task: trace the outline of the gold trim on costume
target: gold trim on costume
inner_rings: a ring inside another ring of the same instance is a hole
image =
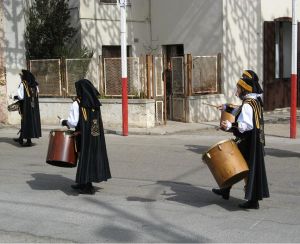
[[[87,121],[87,115],[86,110],[83,106],[81,109],[82,109],[83,116],[85,121]]]
[[[252,92],[252,87],[246,83],[246,82],[241,79],[240,79],[237,84],[244,88],[246,91],[251,92]]]
[[[253,112],[255,120],[255,124],[257,129],[260,129],[260,121],[262,116],[262,112],[260,106],[258,105],[258,101],[257,101],[254,99],[249,99],[245,100],[245,102],[250,105],[253,109]]]
[[[252,76],[248,71],[244,71],[243,74],[244,74],[250,78],[252,79],[253,77]]]

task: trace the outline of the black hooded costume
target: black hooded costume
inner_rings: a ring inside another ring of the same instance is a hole
[[[240,150],[248,164],[249,168],[249,172],[245,189],[245,199],[252,201],[256,201],[261,200],[269,197],[269,192],[266,173],[265,167],[265,163],[264,159],[265,153],[264,149],[265,143],[264,127],[263,110],[263,104],[262,100],[260,96],[257,97],[259,98],[255,99],[245,97],[239,110],[236,116],[236,120],[240,115],[242,106],[247,103],[252,107],[253,113],[253,129],[249,131],[242,133],[235,127],[232,128],[233,134],[235,135],[238,142],[238,146]],[[262,94],[263,92],[259,84],[257,75],[252,70],[245,70],[241,78],[238,82],[238,86],[239,85],[249,92],[257,94]]]
[[[37,89],[38,84],[35,79],[32,73],[26,70],[22,70],[21,78],[24,89],[24,98],[20,102],[21,125],[20,136],[20,140],[25,139],[37,138],[41,137],[41,130],[40,113],[39,106],[38,87]]]
[[[246,180],[245,191],[245,198],[248,202],[238,205],[243,208],[259,208],[258,201],[269,197],[269,192],[264,159],[265,154],[264,149],[265,144],[263,110],[263,103],[261,98],[262,90],[259,84],[257,75],[252,70],[245,70],[237,85],[242,88],[242,93],[239,95],[242,100],[242,104],[235,112],[235,121],[232,125],[231,129],[227,131],[234,133],[236,138],[235,140],[239,149],[247,162],[249,169],[249,173]],[[243,108],[246,104],[250,105],[253,112],[252,121],[253,129],[240,132],[238,124],[238,120]],[[225,199],[229,198],[230,186],[229,188],[217,189],[213,189],[213,192],[221,196]],[[249,95],[253,93],[253,96]]]
[[[92,182],[96,182],[107,181],[111,176],[105,141],[103,125],[100,108],[101,104],[98,98],[100,94],[89,80],[83,79],[75,83],[77,98],[76,102],[78,102],[79,108],[79,120],[75,129],[80,132],[78,140],[79,157],[76,178],[76,182],[79,185],[85,185]]]
[[[242,133],[235,127],[232,128],[233,133],[236,137],[237,144],[239,149],[244,157],[247,163],[249,168],[249,172],[245,189],[245,199],[252,201],[257,201],[269,197],[269,193],[264,159],[265,152],[264,151],[265,140],[264,133],[264,127],[262,106],[258,100],[249,98],[243,101],[242,106],[247,103],[252,107],[253,111],[253,129],[249,131]],[[241,108],[238,113],[236,119],[240,114]]]

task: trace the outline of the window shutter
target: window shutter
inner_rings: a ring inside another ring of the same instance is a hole
[[[264,24],[264,32],[263,47],[263,51],[264,55],[263,56],[263,66],[264,68],[263,77],[264,89],[266,85],[266,84],[272,82],[275,78],[275,22],[271,21],[265,21]]]

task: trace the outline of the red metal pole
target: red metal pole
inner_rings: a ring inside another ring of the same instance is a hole
[[[295,139],[297,135],[297,120],[296,116],[297,110],[297,74],[291,74],[291,100],[290,119],[290,138]]]
[[[126,21],[126,0],[120,0],[120,4],[121,20],[120,18],[121,26],[121,58],[122,78],[122,126],[123,136],[128,136],[128,107],[127,76],[127,42],[126,38],[127,38],[126,32],[127,34]]]
[[[127,84],[127,77],[122,78],[122,116],[123,120],[122,125],[123,136],[128,136],[128,107]]]
[[[291,79],[291,99],[290,120],[290,138],[295,139],[297,135],[297,121],[296,117],[297,109],[297,29],[296,8],[296,0],[292,0],[292,58]]]

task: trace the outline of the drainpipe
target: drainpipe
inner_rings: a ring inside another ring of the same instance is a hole
[[[122,128],[123,136],[128,136],[128,104],[127,83],[127,43],[126,36],[127,38],[126,31],[126,0],[120,0],[120,6],[121,20],[120,18],[121,26],[121,57],[122,77]]]
[[[290,138],[294,139],[296,138],[297,130],[297,118],[296,120],[297,114],[297,28],[296,7],[296,0],[292,0],[292,57],[291,78],[291,96],[290,123]]]

